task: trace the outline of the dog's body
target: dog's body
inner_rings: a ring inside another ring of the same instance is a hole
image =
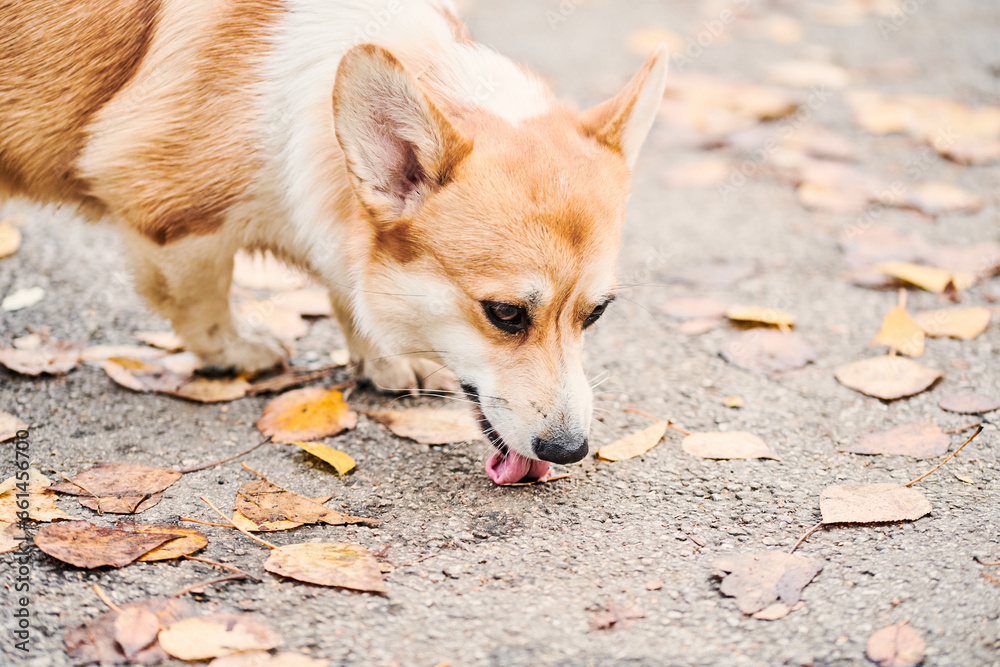
[[[583,333],[613,296],[615,264],[631,168],[662,96],[667,58],[659,51],[618,97],[580,116],[560,104],[537,76],[473,41],[446,0],[0,0],[0,192],[77,205],[95,217],[111,218],[123,231],[141,292],[209,366],[255,371],[273,366],[286,355],[280,341],[238,325],[227,302],[234,254],[238,249],[265,250],[309,271],[327,286],[355,362],[381,388],[457,389],[456,379],[478,405],[483,426],[500,452],[489,464],[491,477],[501,483],[546,472],[548,461],[577,461],[587,453],[591,392],[579,361]]]

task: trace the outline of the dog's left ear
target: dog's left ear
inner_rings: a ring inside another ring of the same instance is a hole
[[[582,113],[582,131],[585,136],[592,137],[602,144],[622,155],[629,169],[633,167],[643,143],[656,117],[665,89],[669,58],[669,54],[664,46],[660,46],[647,60],[629,84],[615,97]]]
[[[472,151],[472,142],[458,131],[421,91],[413,77],[389,51],[373,44],[362,44],[347,51],[339,66],[334,89],[334,126],[355,189],[363,204],[378,222],[389,224],[414,211],[428,196],[451,180],[453,169]]]

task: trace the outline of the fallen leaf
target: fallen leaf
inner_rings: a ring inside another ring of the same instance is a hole
[[[0,443],[15,438],[19,431],[25,431],[29,428],[26,423],[14,416],[6,412],[0,411]]]
[[[767,329],[754,329],[749,331],[742,332],[723,345],[721,356],[730,363],[741,368],[764,375],[774,375],[804,367],[818,358],[816,349],[796,333]]]
[[[311,443],[296,441],[290,443],[319,458],[333,467],[339,475],[345,475],[356,467],[356,462],[351,456],[341,451],[320,443]]]
[[[940,371],[923,366],[907,358],[886,355],[855,362],[838,367],[835,371],[835,378],[842,384],[858,392],[884,400],[893,400],[917,394],[927,389],[945,375]]]
[[[286,577],[315,584],[378,593],[387,593],[377,559],[362,545],[339,543],[306,543],[282,546],[272,550],[264,566],[265,570]]]
[[[139,340],[149,345],[164,351],[172,353],[182,350],[184,346],[183,340],[177,334],[172,331],[136,331],[133,335]],[[112,355],[115,356],[128,356],[126,355]]]
[[[278,522],[293,522],[301,524],[322,522],[331,525],[360,524],[378,524],[375,520],[347,515],[328,508],[317,502],[276,485],[264,479],[242,484],[238,491],[234,507],[237,512],[257,526],[256,530],[275,530],[269,525]],[[287,529],[279,524],[278,530]]]
[[[754,306],[732,306],[727,309],[725,314],[727,318],[736,321],[760,323],[785,328],[794,326],[794,317],[788,313],[779,309]]]
[[[250,383],[242,377],[228,378],[212,378],[196,377],[184,382],[174,390],[163,390],[162,393],[201,403],[208,403],[227,402],[243,398],[251,388]]]
[[[652,449],[662,440],[668,426],[668,421],[660,420],[642,430],[629,435],[597,450],[596,454],[599,459],[612,462],[630,459],[644,454]]]
[[[25,499],[17,496],[25,492],[24,480],[17,480],[16,476],[8,479],[0,487],[0,522],[7,523],[15,523],[19,521],[18,512],[27,511],[30,520],[38,522],[47,522],[75,519],[56,505],[57,495],[48,488],[49,482],[45,477],[33,469],[29,469],[37,476],[32,475],[27,482],[28,504],[28,509],[24,510],[18,507],[18,502]]]
[[[250,651],[217,658],[210,663],[207,667],[329,667],[329,661],[325,659],[319,659],[299,654],[287,653],[279,653],[273,654],[263,651]]]
[[[302,317],[330,317],[334,315],[329,293],[326,289],[319,288],[307,288],[298,290],[279,293],[273,297],[276,304],[285,309],[296,313]]]
[[[676,329],[681,333],[687,335],[700,335],[716,329],[726,321],[722,318],[697,318],[682,322]]]
[[[906,624],[887,626],[873,633],[867,640],[865,652],[868,659],[882,667],[913,667],[921,663],[926,656],[926,643],[913,628]]]
[[[1000,161],[1000,140],[981,138],[964,138],[958,137],[951,143],[938,145],[938,152],[944,157],[959,164],[980,166]]]
[[[735,395],[733,396],[727,396],[723,398],[723,405],[728,408],[737,409],[745,407],[745,401],[741,396]]]
[[[308,277],[302,272],[292,268],[277,259],[269,252],[251,254],[241,250],[234,256],[234,263],[233,282],[240,287],[253,290],[274,290],[283,291],[300,289],[308,284]]]
[[[102,363],[102,368],[114,382],[132,391],[145,392],[153,392],[174,391],[184,383],[185,378],[152,361],[145,361],[133,359],[114,357]]]
[[[686,437],[682,442],[682,448],[686,453],[700,458],[715,459],[752,459],[759,458],[778,459],[762,439],[750,433],[741,431],[719,432],[695,433]]]
[[[15,475],[7,479],[0,483],[0,494],[4,494],[14,489],[19,485],[23,485],[26,481],[29,486],[36,486],[48,490],[47,487],[51,484],[51,480],[35,468],[29,467],[27,470],[27,478],[19,478]]]
[[[47,525],[37,532],[34,543],[44,552],[52,557],[75,566],[89,569],[109,565],[120,567],[130,564],[144,554],[181,535],[163,534],[150,534],[99,527],[87,521],[78,520]]]
[[[955,273],[936,267],[905,262],[892,261],[879,263],[877,267],[882,273],[899,279],[931,292],[943,294],[950,284],[956,289],[961,290],[966,289],[977,282],[977,278],[974,274],[962,272]]]
[[[733,170],[728,161],[717,158],[705,158],[671,166],[661,175],[661,180],[666,187],[676,189],[710,188],[718,185],[725,181]]]
[[[654,591],[661,590],[664,582],[660,579],[647,581],[645,586],[647,591]]]
[[[160,631],[158,637],[161,648],[170,655],[181,660],[188,661],[204,660],[252,650],[268,650],[276,648],[284,644],[281,637],[248,614],[217,613],[179,620]]]
[[[938,404],[941,409],[950,412],[962,414],[981,414],[990,412],[1000,409],[1000,400],[972,392],[958,392],[946,395],[940,399]]]
[[[924,353],[924,331],[903,307],[895,306],[888,312],[883,321],[881,329],[871,342],[870,346],[883,345],[902,354],[913,357],[920,356]]]
[[[198,530],[170,524],[141,524],[130,522],[120,522],[115,524],[114,529],[149,534],[165,534],[175,536],[172,540],[156,548],[137,559],[145,562],[175,559],[196,552],[209,544],[206,536]]]
[[[338,365],[315,368],[289,368],[278,374],[254,381],[246,392],[250,395],[257,395],[263,393],[272,393],[281,392],[307,383],[315,380],[329,377],[338,366]]]
[[[286,443],[300,441],[310,441],[335,435],[345,430],[353,429],[357,423],[357,415],[348,405],[339,391],[320,388],[305,388],[291,391],[280,396],[268,403],[256,424],[262,434],[272,436],[273,442]]]
[[[703,298],[677,298],[666,302],[657,307],[659,311],[675,319],[682,320],[691,320],[705,318],[720,318],[725,316],[728,306],[718,300]]]
[[[98,497],[87,495],[77,496],[80,504],[101,514],[107,513],[114,514],[136,514],[141,513],[159,504],[163,497],[162,492],[138,496],[124,496]]]
[[[107,665],[117,664],[140,665],[154,665],[165,661],[168,657],[157,642],[139,650],[131,656],[126,656],[116,638],[116,625],[120,614],[112,609],[84,625],[67,630],[62,638],[68,654],[78,665],[96,664]],[[193,613],[183,600],[172,598],[156,598],[139,602],[122,605],[122,613],[128,613],[133,609],[141,609],[151,612],[156,616],[160,627],[171,624],[180,619],[190,617]]]
[[[20,247],[22,242],[22,235],[20,230],[10,224],[6,220],[0,223],[0,259],[13,255]]]
[[[27,538],[23,530],[14,522],[0,522],[0,554],[12,552],[19,549],[27,543]]]
[[[950,337],[965,340],[972,340],[985,332],[989,325],[991,318],[991,314],[988,308],[959,308],[955,309],[944,309],[920,312],[916,316],[916,322],[929,337]]]
[[[46,345],[36,350],[20,350],[10,347],[0,347],[0,363],[10,370],[24,375],[37,376],[42,374],[55,375],[64,375],[72,370],[77,366],[79,358],[79,348],[70,343],[58,342]]]
[[[44,288],[36,286],[37,287],[19,289],[6,296],[0,304],[0,309],[6,312],[12,312],[28,308],[37,304],[43,300],[45,296],[45,292]]]
[[[365,414],[385,425],[398,436],[412,439],[421,444],[435,445],[452,444],[478,440],[482,433],[476,418],[468,410],[451,410],[431,408],[416,408],[416,409],[393,411],[372,411]]]
[[[161,628],[160,619],[155,613],[147,608],[139,606],[134,606],[123,609],[114,620],[114,639],[120,646],[125,657],[131,660],[154,643]]]
[[[975,213],[982,209],[987,202],[984,198],[952,184],[940,182],[924,182],[912,187],[905,198],[906,205],[914,208],[930,216],[937,216],[948,213]]]
[[[929,422],[915,422],[902,425],[885,432],[868,434],[861,437],[857,444],[841,449],[841,451],[860,454],[879,454],[904,455],[919,459],[934,458],[947,452],[950,444],[950,439],[937,425]]]
[[[915,489],[901,485],[886,483],[876,484],[850,484],[827,486],[820,495],[820,507],[823,524],[844,523],[859,523],[863,524],[905,521],[914,521],[931,512],[933,508],[924,496]]]
[[[285,520],[267,521],[254,521],[249,519],[238,511],[235,511],[230,521],[239,528],[251,532],[275,532],[293,529],[305,525],[305,523]]]
[[[164,358],[166,351],[145,346],[131,345],[98,345],[85,348],[79,353],[79,360],[83,362],[102,362],[114,358],[146,361]]]
[[[79,473],[71,480],[60,482],[51,486],[51,490],[76,496],[119,497],[137,497],[160,493],[180,479],[182,474],[176,470],[135,464],[111,463],[100,463],[95,466]]]
[[[790,60],[776,63],[770,66],[767,71],[767,82],[776,85],[809,89],[837,90],[848,86],[851,81],[851,74],[842,67],[825,62],[805,60]]]
[[[823,568],[823,564],[814,559],[799,555],[773,550],[765,550],[750,553],[736,554],[717,559],[713,564],[715,575],[721,578],[720,592],[724,595],[736,598],[737,607],[745,614],[750,615],[762,611],[778,601],[790,608],[798,602],[802,591]]]

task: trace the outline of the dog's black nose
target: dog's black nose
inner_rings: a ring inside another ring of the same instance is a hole
[[[577,462],[583,459],[588,453],[588,440],[586,436],[576,436],[568,434],[563,434],[550,439],[544,439],[536,438],[533,442],[533,451],[541,460],[553,463],[564,464]]]

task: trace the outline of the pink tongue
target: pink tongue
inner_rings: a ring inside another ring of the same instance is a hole
[[[515,452],[509,452],[506,456],[496,451],[491,457],[486,466],[487,474],[496,484],[501,485],[511,484],[523,481],[536,481],[544,478],[550,473],[550,463],[543,461],[529,459]]]

